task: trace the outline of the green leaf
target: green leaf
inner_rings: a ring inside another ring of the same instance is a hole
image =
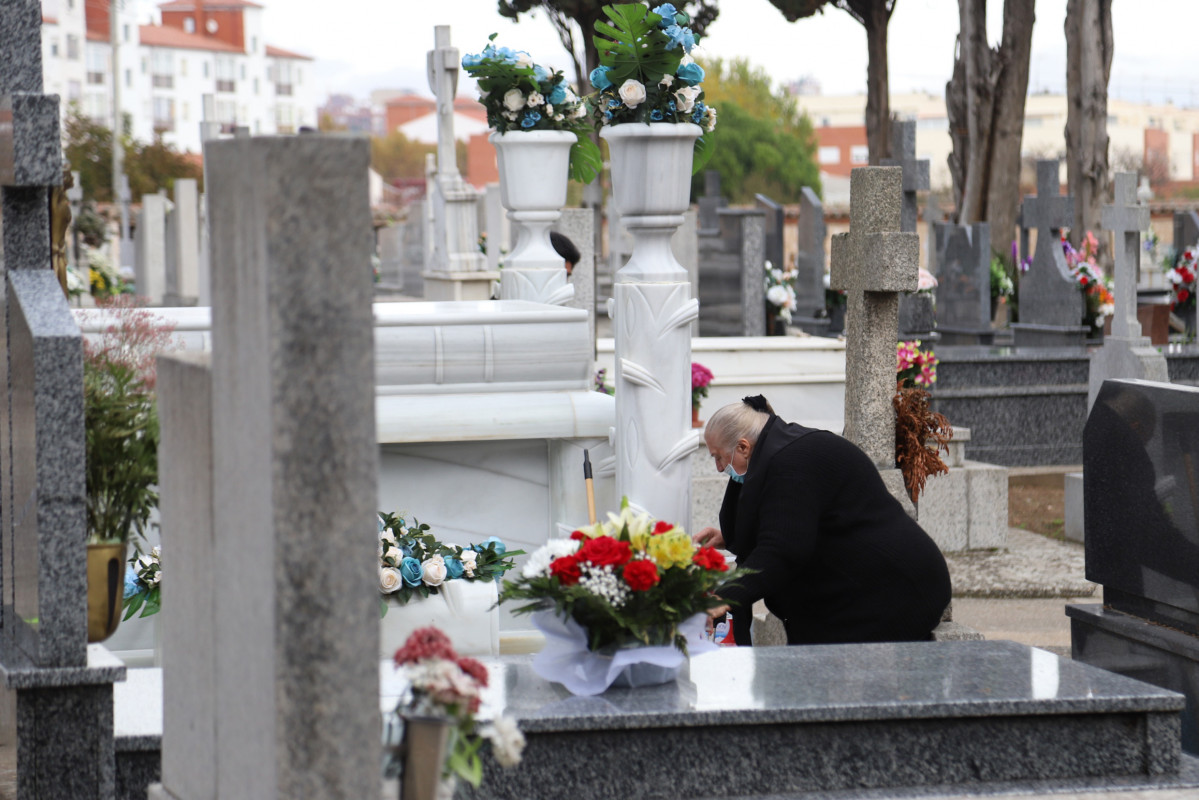
[[[693,164],[692,175],[696,174],[703,169],[711,158],[716,148],[715,139],[712,132],[707,132],[699,137],[695,144],[693,152]]]
[[[666,50],[668,39],[657,26],[662,17],[649,11],[646,6],[639,3],[632,3],[602,7],[612,24],[600,20],[595,23],[596,34],[593,41],[599,53],[601,64],[610,67],[608,78],[617,88],[627,79],[633,78],[647,85],[653,85],[665,74],[676,74],[682,55],[681,47],[671,51]]]
[[[146,592],[139,592],[132,596],[125,601],[125,612],[123,620],[129,620],[143,604],[146,598]]]

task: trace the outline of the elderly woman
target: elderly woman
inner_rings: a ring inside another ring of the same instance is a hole
[[[929,640],[951,598],[950,581],[946,563],[935,543],[888,492],[874,464],[857,446],[835,434],[782,421],[761,395],[721,408],[709,419],[703,436],[718,470],[730,476],[719,518],[720,529],[707,527],[696,534],[695,542],[727,549],[736,554],[739,565],[757,571],[720,591],[729,606],[714,610],[716,615],[731,610],[737,623],[750,622],[753,603],[764,598],[767,608],[784,622],[789,644],[837,643]],[[749,625],[736,624],[733,633],[738,645],[749,645]]]

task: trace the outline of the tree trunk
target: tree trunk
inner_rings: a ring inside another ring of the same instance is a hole
[[[959,0],[961,31],[959,35],[959,58],[963,65],[967,103],[966,126],[969,144],[962,160],[965,170],[958,206],[958,223],[969,224],[986,218],[986,191],[989,177],[987,169],[991,147],[991,120],[994,104],[993,90],[995,79],[992,68],[992,53],[987,44],[985,0]]]
[[[880,164],[882,159],[891,157],[890,140],[889,78],[887,48],[888,25],[891,12],[886,3],[879,1],[870,3],[862,12],[861,20],[866,30],[868,49],[868,79],[867,102],[865,119],[868,139],[869,163],[874,166]]]
[[[1016,236],[1016,222],[1020,201],[1020,184],[1022,138],[1028,85],[1032,34],[1034,22],[1034,0],[1005,0],[1003,31],[1000,49],[994,61],[1000,70],[994,91],[994,111],[987,197],[987,217],[991,224],[991,240],[996,251],[1008,253],[1008,244]]]
[[[1109,179],[1108,172],[1107,96],[1113,50],[1111,0],[1068,0],[1065,27],[1067,50],[1067,84],[1068,106],[1065,134],[1067,149],[1067,180],[1075,205],[1075,222],[1070,237],[1077,247],[1088,230],[1099,230],[1102,206],[1107,200]],[[1099,237],[1101,259],[1105,265],[1109,258],[1106,237]]]

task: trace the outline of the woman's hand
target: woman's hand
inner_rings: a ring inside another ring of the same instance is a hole
[[[725,543],[721,531],[714,527],[706,527],[693,536],[693,542],[699,546],[707,546],[717,548],[723,548]]]

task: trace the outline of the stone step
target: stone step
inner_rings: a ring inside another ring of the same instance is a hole
[[[960,793],[1013,786],[1088,789],[1112,785],[1197,786],[1195,770],[1184,771],[1179,741],[1179,695],[1012,642],[969,641],[804,647],[726,648],[694,659],[677,682],[655,687],[612,690],[593,698],[574,697],[534,674],[528,655],[491,659],[493,702],[516,718],[529,741],[520,767],[505,771],[486,758],[484,782],[471,796],[481,798],[709,798],[734,793],[740,797],[787,797],[815,791],[856,797],[867,791],[883,796],[934,790]]]

